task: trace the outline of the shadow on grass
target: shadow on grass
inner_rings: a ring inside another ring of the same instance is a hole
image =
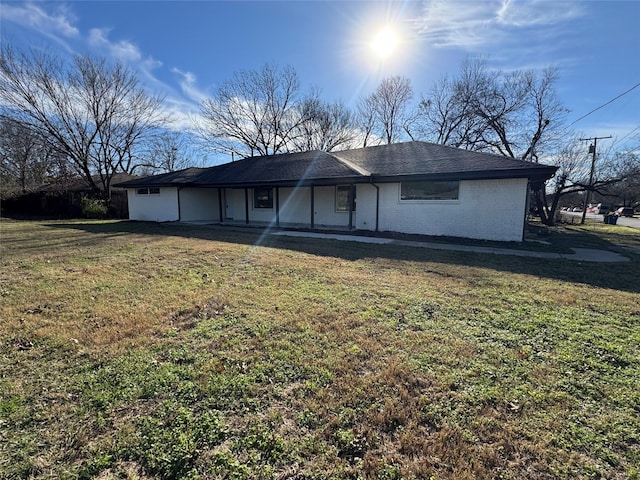
[[[602,288],[640,293],[640,284],[636,275],[640,268],[640,255],[627,252],[623,253],[632,260],[624,263],[590,263],[564,259],[545,259],[470,252],[437,250],[429,248],[341,241],[337,240],[270,235],[268,231],[262,228],[219,226],[203,226],[124,221],[116,222],[77,222],[47,223],[47,227],[59,229],[73,229],[99,235],[104,238],[134,235],[169,236],[208,240],[238,244],[286,249],[316,255],[335,257],[350,261],[371,258],[381,258],[468,266],[536,276],[570,282],[580,283]],[[583,232],[571,240],[571,246],[619,250],[614,244],[597,235]],[[569,245],[569,239],[559,235],[553,243]],[[91,243],[100,241],[94,238]],[[503,246],[508,249],[509,244]]]

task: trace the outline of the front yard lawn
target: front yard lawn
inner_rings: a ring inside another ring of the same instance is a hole
[[[265,235],[256,230],[107,221],[2,221],[0,225],[0,478],[200,479],[535,479],[640,478],[640,260],[637,231],[601,227],[556,227],[550,239],[561,247],[587,245],[619,249],[632,259],[624,264],[595,264]]]

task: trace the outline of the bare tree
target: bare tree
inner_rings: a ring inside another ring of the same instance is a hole
[[[37,51],[19,52],[5,44],[2,48],[0,59],[0,95],[6,114],[36,131],[50,142],[59,155],[68,158],[76,171],[85,179],[96,194],[109,198],[111,179],[116,172],[130,172],[136,163],[135,147],[160,124],[166,120],[161,108],[161,98],[148,94],[140,85],[135,75],[120,64],[110,65],[105,60],[82,56],[76,56],[70,65],[50,53]]]
[[[469,150],[475,150],[480,138],[484,122],[472,114],[471,104],[469,97],[471,93],[467,89],[475,84],[464,82],[457,82],[445,76],[432,87],[427,97],[422,99],[418,108],[418,116],[421,120],[418,130],[423,137],[431,139],[436,143],[452,146]]]
[[[574,137],[552,160],[559,168],[554,178],[547,183],[546,192],[541,188],[534,192],[536,203],[542,222],[549,225],[554,223],[557,210],[563,197],[577,193],[592,192],[602,197],[615,197],[622,198],[624,203],[631,207],[635,198],[639,198],[640,192],[640,159],[635,151],[619,152],[601,152],[595,166],[593,181],[590,181],[590,156],[583,142]],[[588,207],[584,204],[582,208]]]
[[[193,143],[191,136],[187,133],[168,130],[163,130],[148,139],[145,152],[140,155],[145,159],[134,167],[135,173],[142,172],[147,174],[167,172],[171,172],[187,168],[196,165],[193,156],[193,152],[189,149]]]
[[[361,100],[359,104],[360,120],[360,127],[365,133],[364,147],[373,132],[389,144],[398,141],[404,133],[408,133],[411,118],[408,113],[409,104],[413,97],[413,91],[410,80],[404,77],[394,76],[383,80],[371,95]]]
[[[612,196],[618,199],[623,206],[636,208],[640,207],[640,156],[636,151],[623,152],[616,155],[617,159],[620,181],[612,185],[608,189],[607,193]]]
[[[287,67],[282,69],[266,64],[259,70],[251,70],[236,72],[231,79],[221,85],[213,98],[205,99],[201,105],[201,117],[197,126],[201,139],[216,151],[221,153],[236,154],[242,157],[280,153],[290,151],[292,137],[301,120],[297,107],[300,88],[297,74],[293,68]]]
[[[566,111],[560,104],[555,95],[553,84],[557,78],[556,69],[545,69],[539,74],[532,71],[516,71],[502,76],[492,75],[479,91],[472,104],[474,114],[484,120],[487,128],[483,130],[482,141],[492,149],[503,155],[524,160],[537,162],[540,152],[545,146],[549,147],[552,139],[551,133],[559,127]]]
[[[553,151],[559,147],[553,143],[554,133],[558,131],[563,121],[566,110],[556,97],[554,86],[557,79],[557,70],[549,67],[541,72],[525,71],[502,72],[489,70],[484,60],[467,60],[462,63],[459,76],[452,80],[445,77],[433,87],[427,96],[422,99],[419,110],[424,135],[436,142],[472,150],[492,151],[505,156],[536,162],[543,151]]]
[[[621,151],[604,151],[597,162],[594,176],[594,180],[591,186],[585,183],[585,188],[589,187],[591,191],[602,197],[608,198],[611,203],[616,197],[626,206],[634,206],[640,199],[640,156],[638,153],[639,149],[637,147],[632,149]]]
[[[374,134],[374,130],[376,125],[376,108],[374,96],[372,95],[366,97],[362,97],[359,101],[357,107],[356,123],[361,132],[362,138],[362,146],[367,147],[371,138]]]
[[[38,187],[45,183],[47,175],[53,168],[51,149],[44,138],[35,131],[20,123],[10,118],[0,116],[0,176],[2,196],[6,197],[17,192],[25,193]]]
[[[299,107],[299,116],[301,120],[292,136],[292,140],[295,150],[303,151],[318,150],[329,152],[339,148],[344,149],[351,148],[355,139],[356,133],[352,114],[345,105],[339,102],[327,103],[321,101],[316,92],[303,101]]]
[[[561,149],[554,159],[554,163],[558,168],[555,177],[547,182],[546,186],[542,185],[534,189],[534,199],[542,224],[553,225],[558,206],[562,197],[567,195],[584,192],[589,178],[588,160],[583,144],[576,137]]]

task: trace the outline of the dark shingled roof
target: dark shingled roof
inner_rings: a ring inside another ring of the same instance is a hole
[[[210,168],[197,179],[197,185],[225,185],[248,186],[262,184],[268,184],[295,185],[301,183],[334,183],[343,179],[351,179],[355,180],[361,175],[358,171],[337,160],[332,154],[320,151],[303,152],[250,158]]]
[[[536,164],[492,154],[468,151],[446,146],[422,142],[408,142],[327,153],[319,151],[305,152],[246,158],[242,160],[208,168],[194,168],[118,183],[118,187],[171,186],[228,187],[249,187],[261,185],[287,186],[302,185],[330,185],[343,183],[386,182],[399,181],[407,178],[430,180],[465,179],[528,178],[534,181],[546,180],[555,174],[556,167]]]

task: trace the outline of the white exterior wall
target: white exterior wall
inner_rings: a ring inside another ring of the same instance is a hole
[[[153,194],[139,195],[136,188],[131,188],[127,189],[129,216],[131,220],[164,222],[169,221],[175,221],[179,220],[178,205],[177,188],[173,187],[167,188],[160,188],[160,194]]]
[[[298,187],[294,188],[279,188],[280,222],[284,223],[305,224],[310,224],[311,220],[310,193],[310,188],[306,187]]]
[[[281,223],[286,223],[310,225],[311,221],[311,198],[310,187],[281,187],[279,191],[279,214]],[[316,226],[336,226],[345,227],[349,225],[349,212],[336,212],[336,186],[328,187],[314,187],[314,222]],[[245,219],[244,190],[236,189],[226,189],[228,218],[241,221]],[[249,222],[276,223],[276,207],[275,188],[273,193],[274,197],[274,207],[270,209],[254,208],[253,203],[253,189],[248,189],[249,211]],[[353,221],[355,226],[356,212],[353,213]]]
[[[349,224],[349,212],[336,212],[336,186],[329,186],[325,187],[314,187],[314,220],[316,226],[338,226],[347,227]],[[356,212],[353,212],[353,221],[355,226],[356,216]]]
[[[460,181],[458,200],[400,201],[400,183],[380,184],[379,231],[392,231],[404,233],[440,236],[453,236],[500,241],[521,241],[523,233],[527,187],[527,179],[500,179],[494,180]],[[361,185],[358,191],[358,204],[359,214],[357,228],[375,231],[375,187],[368,185]]]
[[[180,221],[220,221],[218,190],[213,188],[209,189],[184,188],[179,191],[180,201]]]
[[[440,236],[452,236],[501,241],[521,241],[523,233],[528,179],[486,180],[460,181],[458,200],[400,201],[400,183],[379,184],[379,231],[383,231]],[[160,188],[160,194],[137,195],[137,189],[128,189],[129,216],[133,220],[160,221],[220,221],[217,189],[181,189],[180,194],[181,216],[178,211],[178,188]],[[296,188],[279,188],[280,223],[311,225],[310,187]],[[349,226],[349,212],[336,212],[336,186],[314,188],[314,222],[316,226]],[[375,231],[376,227],[376,187],[369,184],[358,184],[356,188],[356,210],[353,214],[353,224],[356,229]],[[245,220],[244,189],[225,189],[225,203],[223,210],[227,218],[241,221]],[[253,192],[250,188],[248,192],[250,222],[275,222],[276,213],[274,192],[274,209],[254,209],[253,204]]]

